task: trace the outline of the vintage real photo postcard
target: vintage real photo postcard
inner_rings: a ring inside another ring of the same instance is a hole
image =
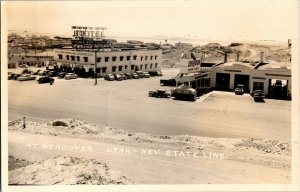
[[[1,1],[1,166],[2,191],[22,191],[220,191],[291,191],[299,190],[299,107],[299,1],[265,0],[224,0],[172,1]]]

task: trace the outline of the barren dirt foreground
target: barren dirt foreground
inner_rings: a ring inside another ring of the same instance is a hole
[[[182,135],[176,136],[150,135],[130,132],[105,126],[93,125],[77,119],[65,119],[48,123],[41,123],[30,121],[26,123],[26,128],[22,130],[22,122],[17,121],[9,124],[9,184],[16,184],[176,184],[225,184],[230,183],[234,184],[245,183],[249,184],[280,183],[289,183],[291,179],[291,148],[289,140],[228,138],[211,138]]]

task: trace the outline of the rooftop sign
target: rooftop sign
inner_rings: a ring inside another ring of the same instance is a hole
[[[108,29],[105,27],[95,27],[77,26],[72,26],[73,31],[74,29],[73,37],[76,39],[95,39],[102,38],[103,36],[103,31]]]
[[[198,72],[200,71],[200,67],[201,63],[200,60],[183,59],[180,59],[180,65],[183,67],[180,67],[180,73],[191,73]]]

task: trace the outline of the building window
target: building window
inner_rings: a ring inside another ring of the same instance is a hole
[[[134,70],[135,66],[136,65],[131,65],[131,70]]]
[[[71,60],[74,61],[75,61],[75,56],[71,56]]]
[[[112,72],[115,72],[116,70],[116,66],[112,66]]]
[[[147,64],[145,64],[145,69],[147,69]]]
[[[155,64],[155,68],[157,68],[158,64],[156,62]]]
[[[137,59],[137,55],[134,55],[133,58],[133,60],[136,60]]]
[[[145,56],[145,60],[149,59],[148,58],[148,56]]]
[[[96,73],[101,73],[101,68],[97,68],[96,71]]]
[[[123,66],[119,66],[119,71],[122,71]]]
[[[109,61],[109,57],[105,57],[105,62],[108,62]]]
[[[143,60],[143,56],[141,56],[141,62]]]
[[[106,73],[106,69],[108,68],[104,67],[102,69],[102,73]]]
[[[77,56],[77,61],[80,61],[80,56]]]
[[[123,61],[124,57],[125,56],[120,56],[120,61]]]
[[[152,69],[153,65],[154,64],[150,64],[150,69]]]
[[[157,59],[157,55],[155,55],[155,61]]]
[[[66,59],[69,60],[69,55],[66,55]]]
[[[150,56],[150,60],[154,59],[153,58],[153,56]]]
[[[127,60],[130,60],[130,56],[127,56]]]
[[[84,62],[88,62],[88,57],[84,57],[83,56]]]
[[[142,70],[143,69],[143,65],[140,65],[140,69]]]
[[[101,57],[97,57],[97,62],[101,62]]]
[[[116,58],[118,57],[114,56],[112,57],[112,61],[116,61]]]

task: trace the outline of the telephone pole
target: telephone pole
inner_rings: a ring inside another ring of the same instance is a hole
[[[96,48],[94,54],[95,52],[95,71],[94,69],[95,73],[94,71],[95,79],[95,84],[93,85],[97,85],[97,51]]]

